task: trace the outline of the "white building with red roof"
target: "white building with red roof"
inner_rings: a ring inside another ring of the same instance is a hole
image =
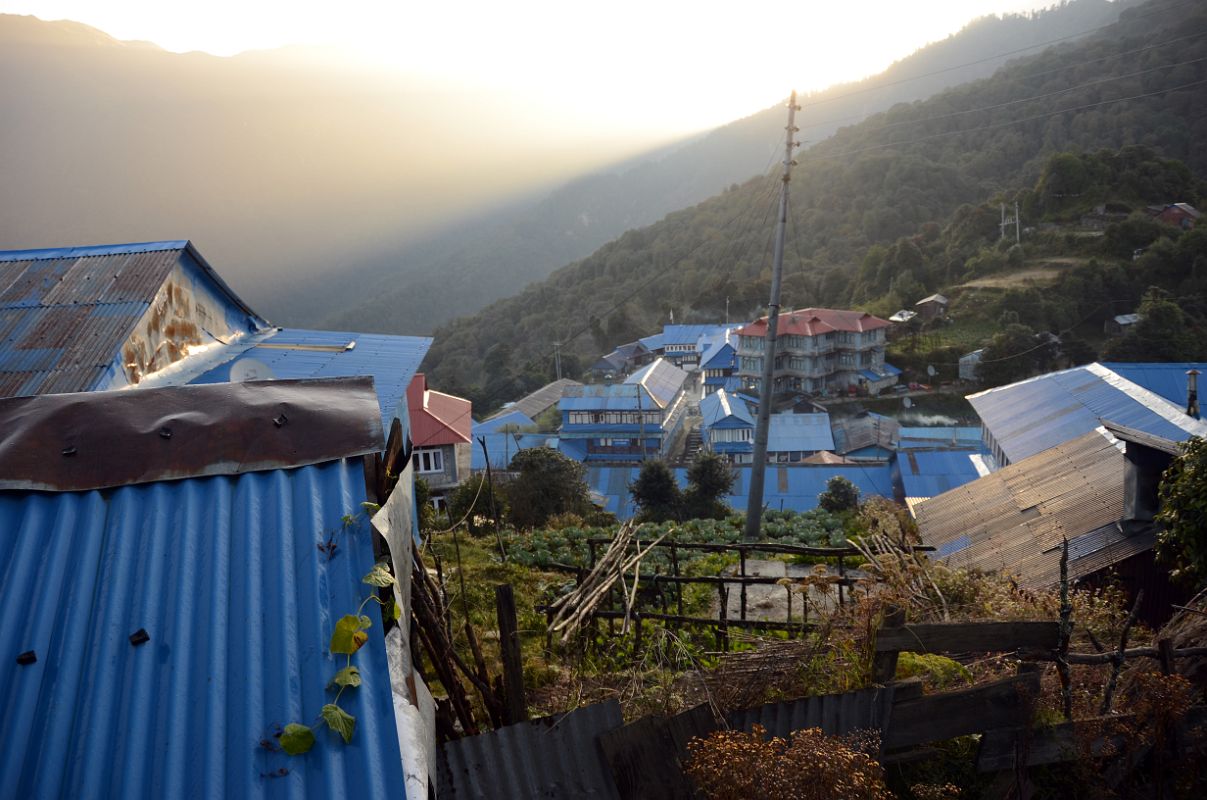
[[[434,501],[439,505],[445,493],[455,487],[470,474],[472,451],[472,404],[469,400],[429,389],[424,373],[416,373],[407,390],[407,403],[410,421],[410,436],[413,447],[412,461],[416,477],[424,479],[432,492]]]
[[[808,308],[781,314],[778,324],[773,389],[778,393],[805,392],[816,394],[847,392],[854,386],[873,394],[895,383],[900,371],[884,362],[886,338],[889,322],[862,311]],[[764,317],[738,330],[738,375],[756,387],[761,385],[767,321]]]

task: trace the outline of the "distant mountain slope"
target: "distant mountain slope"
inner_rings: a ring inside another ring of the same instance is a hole
[[[1176,1],[1156,2],[1125,12],[1119,23],[1085,41],[1052,47],[1038,56],[1015,61],[990,78],[952,89],[923,102],[902,105],[842,131],[801,156],[795,176],[784,303],[799,306],[850,301],[856,270],[871,245],[914,233],[925,223],[944,219],[963,203],[979,203],[999,190],[1033,183],[1047,158],[1058,151],[1143,144],[1206,174],[1207,106],[1207,6]],[[552,341],[568,342],[563,350],[588,356],[629,333],[649,332],[674,310],[676,321],[721,317],[728,301],[734,318],[755,314],[767,298],[771,214],[779,181],[773,177],[760,177],[643,229],[633,231],[517,295],[439,329],[426,365],[433,383],[470,392],[482,406],[506,398],[506,389],[540,379],[550,370]],[[488,349],[505,342],[508,352],[487,357]]]
[[[784,118],[777,106],[732,123],[662,155],[574,180],[540,200],[469,223],[420,245],[393,252],[386,251],[345,272],[302,283],[280,298],[280,316],[315,308],[315,301],[335,311],[324,322],[337,330],[355,324],[384,332],[427,333],[439,322],[477,310],[498,297],[512,294],[570,261],[581,258],[627,230],[652,223],[672,211],[695,204],[734,183],[764,172],[779,151]],[[878,75],[861,82],[836,86],[804,99],[808,117],[802,125],[802,140],[820,141],[842,126],[899,103],[925,98],[945,88],[989,75],[1006,60],[989,56],[1022,50],[1111,23],[1133,1],[1079,0],[1032,15],[979,18],[957,34],[923,48]],[[366,293],[363,286],[378,284],[397,287],[392,291]]]
[[[250,302],[278,320],[290,288],[321,270],[333,272],[384,250],[398,250],[454,220],[551,189],[571,178],[647,148],[654,142],[608,141],[586,129],[577,149],[564,148],[557,133],[517,120],[513,101],[494,93],[449,90],[424,79],[352,66],[326,51],[290,47],[223,58],[198,53],[174,54],[144,43],[124,43],[85,25],[0,14],[0,177],[0,249],[190,238]],[[482,128],[467,122],[470,113],[492,121],[489,149],[483,146]]]

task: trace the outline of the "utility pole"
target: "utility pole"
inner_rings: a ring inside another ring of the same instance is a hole
[[[562,378],[562,371],[560,351],[561,342],[554,342],[555,354],[555,367],[556,379],[560,381]]]
[[[798,145],[793,136],[799,129],[794,125],[795,113],[800,108],[796,103],[796,94],[794,90],[789,99],[781,191],[773,259],[773,269],[763,359],[762,381],[758,414],[756,425],[744,536],[747,541],[756,541],[760,538],[761,516],[763,502],[770,412],[774,394],[773,383],[785,237],[789,202],[789,188],[794,148]]]
[[[1016,243],[1021,243],[1020,224],[1020,218],[1018,201],[1016,200],[1014,204],[1014,220],[1016,232]]]

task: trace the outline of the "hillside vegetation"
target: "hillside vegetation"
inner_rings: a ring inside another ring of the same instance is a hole
[[[901,237],[930,236],[953,225],[950,241],[968,240],[942,269],[916,271],[911,277],[922,290],[934,291],[965,275],[954,264],[975,254],[997,231],[996,200],[1039,182],[1053,155],[1144,145],[1158,158],[1181,160],[1193,174],[1204,174],[1207,156],[1199,145],[1207,136],[1207,119],[1199,110],[1207,99],[1207,9],[1197,4],[1153,2],[1124,13],[1119,22],[1084,42],[1060,45],[1002,68],[991,78],[961,86],[924,101],[899,106],[839,132],[801,156],[794,176],[784,288],[785,306],[861,304],[885,292],[911,256],[908,247],[897,247],[898,258],[881,272],[884,256],[874,245],[892,249]],[[659,327],[673,311],[676,322],[723,318],[728,300],[731,319],[757,315],[768,294],[773,212],[779,180],[762,175],[646,228],[630,232],[519,294],[440,329],[426,365],[436,384],[468,393],[481,406],[494,404],[549,376],[553,341],[584,357]],[[1187,173],[1179,186],[1137,184],[1131,194],[1149,200],[1186,187]],[[1024,207],[1025,225],[1062,210],[1032,203]],[[876,275],[861,268],[870,259]]]

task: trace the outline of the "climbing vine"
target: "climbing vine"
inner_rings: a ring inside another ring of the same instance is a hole
[[[358,667],[353,664],[353,657],[368,640],[367,630],[372,626],[372,619],[362,612],[370,602],[377,602],[397,621],[400,617],[400,608],[394,600],[383,601],[375,594],[370,594],[362,600],[355,613],[342,616],[336,623],[328,645],[331,655],[345,655],[345,664],[332,677],[326,689],[336,691],[334,699],[322,706],[318,720],[312,725],[295,722],[286,724],[277,738],[281,749],[289,755],[298,755],[308,752],[316,741],[315,730],[324,724],[342,737],[345,743],[350,743],[355,731],[356,718],[341,707],[340,701],[346,690],[358,688],[363,683]],[[378,589],[395,585],[396,581],[384,562],[379,562],[362,578],[362,582]]]

